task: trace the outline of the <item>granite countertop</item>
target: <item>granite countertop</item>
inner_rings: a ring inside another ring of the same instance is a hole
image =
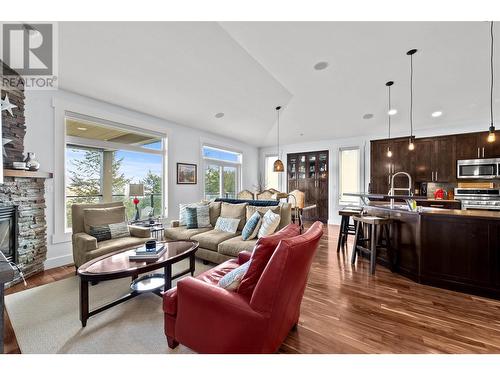
[[[427,216],[432,216],[436,215],[440,216],[472,218],[495,220],[500,220],[500,211],[474,210],[464,210],[450,209],[427,207],[423,207],[421,211],[409,211],[405,205],[397,204],[394,208],[390,208],[389,203],[382,203],[370,202],[369,207],[373,207],[385,210],[397,211],[411,214],[415,214]]]
[[[408,195],[398,195],[380,194],[374,193],[361,192],[357,193],[343,193],[347,196],[352,196],[371,199],[373,200],[390,199],[392,198],[397,199],[413,199],[419,201],[425,200],[426,201],[450,202],[458,202],[458,200],[452,199],[438,199],[430,198],[426,196]]]

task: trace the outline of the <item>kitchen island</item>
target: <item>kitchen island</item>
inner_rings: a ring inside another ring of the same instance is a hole
[[[390,233],[395,262],[393,270],[420,283],[500,299],[500,212],[475,210],[458,210],[423,207],[417,212],[409,210],[406,205],[396,204],[392,209],[388,203],[380,202],[370,202],[364,206],[364,211],[371,215],[393,219],[393,224]],[[382,252],[377,262],[387,265],[391,260]],[[364,198],[370,199],[370,194],[364,194]]]

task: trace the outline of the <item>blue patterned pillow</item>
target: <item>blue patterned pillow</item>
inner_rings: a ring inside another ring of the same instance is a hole
[[[257,210],[247,221],[242,231],[242,239],[245,241],[250,240],[256,237],[258,233],[262,221],[260,213]]]
[[[186,217],[185,215],[187,229],[193,229],[198,228],[198,218],[197,211],[196,207],[187,207],[185,208],[186,212]]]
[[[243,277],[248,269],[251,261],[247,261],[247,262],[235,269],[228,273],[218,281],[218,286],[227,290],[231,290],[232,291],[236,290],[239,286]]]

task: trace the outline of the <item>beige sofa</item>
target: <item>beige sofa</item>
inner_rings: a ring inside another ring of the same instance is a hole
[[[116,251],[129,248],[137,245],[141,245],[152,236],[149,228],[134,226],[129,226],[130,233],[130,237],[124,237],[97,242],[96,238],[87,233],[84,219],[85,209],[99,208],[104,209],[124,206],[122,202],[111,202],[113,203],[91,204],[76,204],[72,205],[72,239],[74,263],[77,268],[88,261],[103,255]],[[127,221],[124,211],[118,215],[109,213],[109,210],[104,210],[101,218],[99,224],[109,224]]]
[[[200,259],[214,263],[221,263],[227,260],[238,256],[241,251],[252,251],[258,239],[244,241],[241,236],[241,232],[248,218],[257,210],[264,213],[270,209],[275,212],[280,214],[281,218],[278,230],[291,223],[291,208],[290,204],[281,202],[278,206],[268,206],[258,207],[243,203],[235,204],[223,202],[212,202],[209,204],[210,220],[212,227],[208,228],[188,229],[184,226],[179,226],[179,220],[172,221],[172,227],[165,229],[165,235],[166,239],[178,240],[183,239],[191,239],[199,242],[199,248],[196,255]],[[240,222],[238,230],[235,234],[217,231],[213,228],[219,216],[228,217],[240,218]]]

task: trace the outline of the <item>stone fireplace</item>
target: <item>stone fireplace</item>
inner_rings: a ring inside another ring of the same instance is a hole
[[[16,263],[26,277],[44,270],[44,262],[46,259],[47,245],[45,206],[45,178],[51,178],[51,173],[25,171],[12,169],[12,162],[24,160],[24,138],[26,131],[24,111],[25,104],[24,83],[22,79],[14,80],[18,86],[6,86],[11,80],[3,80],[1,74],[18,76],[17,72],[11,69],[0,60],[3,70],[0,70],[0,91],[2,99],[8,94],[10,102],[16,106],[12,111],[12,115],[6,111],[1,111],[1,133],[4,140],[3,151],[3,160],[4,182],[0,184],[0,249],[8,259]],[[21,278],[17,277],[11,284],[19,282]]]

